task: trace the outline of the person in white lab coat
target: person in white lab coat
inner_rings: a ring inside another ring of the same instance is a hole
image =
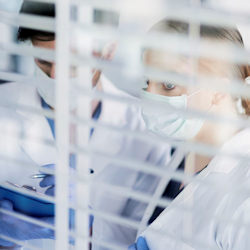
[[[158,180],[155,176],[136,170],[130,169],[125,166],[113,163],[112,157],[119,157],[124,160],[133,160],[139,163],[148,163],[161,167],[166,165],[170,159],[170,145],[163,143],[150,143],[103,128],[96,128],[90,132],[90,145],[97,153],[91,160],[92,180],[97,181],[91,186],[90,205],[94,210],[101,211],[110,215],[122,216],[136,221],[140,220],[147,205],[124,196],[117,195],[106,189],[98,186],[98,182],[111,185],[130,189],[136,190],[144,193],[151,194],[157,186]],[[27,111],[15,108],[10,112],[4,108],[0,115],[0,126],[6,129],[6,119],[12,127],[16,135],[21,135],[25,140],[14,140],[7,152],[9,157],[15,157],[20,160],[25,160],[27,167],[15,168],[16,173],[12,173],[8,178],[3,177],[2,180],[7,180],[22,185],[30,185],[36,187],[38,191],[45,192],[44,188],[40,188],[37,180],[32,180],[28,177],[38,172],[35,168],[29,170],[28,165],[39,167],[56,162],[56,152],[53,144],[46,145],[25,139],[37,137],[53,142],[54,138],[53,122],[45,117],[38,114],[32,114]],[[44,82],[38,81],[37,86],[15,82],[0,86],[0,96],[9,103],[13,103],[34,108],[40,112],[45,108],[53,110],[55,102],[53,93],[55,85],[53,79],[55,75],[55,63],[35,58],[36,72]],[[139,108],[109,100],[98,102],[93,103],[93,116],[98,112],[98,117],[92,117],[103,123],[123,129],[145,131],[145,126]],[[93,235],[94,239],[126,246],[134,241],[136,237],[136,229],[113,223],[95,215],[93,227]],[[55,37],[53,33],[21,28],[19,32],[19,41],[31,41],[33,45],[37,47],[55,49]],[[25,13],[55,17],[54,4],[48,4],[25,1],[21,11]],[[97,88],[104,92],[122,97],[133,98],[118,89],[103,76],[99,80],[96,74],[93,79],[93,85],[99,84]],[[45,191],[49,194],[53,194],[54,183]],[[104,247],[92,243],[92,249],[104,249]],[[98,153],[111,156],[110,160],[101,158]],[[6,149],[4,142],[1,146],[1,152],[5,153]],[[30,238],[27,233],[27,241]]]
[[[142,97],[144,101],[143,114],[146,123],[149,130],[163,137],[172,137],[179,140],[188,140],[209,145],[218,148],[220,153],[212,157],[193,153],[191,164],[186,164],[185,173],[197,173],[195,178],[141,235],[136,243],[128,249],[135,250],[194,250],[202,249],[245,250],[250,249],[250,217],[249,213],[250,205],[250,129],[231,123],[222,123],[177,113],[176,109],[184,111],[190,109],[201,111],[205,113],[235,119],[250,116],[250,101],[246,98],[240,98],[218,90],[203,89],[201,85],[181,86],[177,82],[167,81],[159,82],[149,79],[147,88],[143,90]],[[197,63],[197,70],[195,76],[192,66],[191,57],[155,49],[147,49],[144,55],[144,60],[147,65],[184,75],[188,77],[195,77],[198,83],[204,76],[217,77],[218,83],[227,88],[233,78],[237,80],[243,85],[249,83],[250,67],[222,59],[199,57]],[[216,42],[215,47],[237,46],[243,49],[244,45],[240,34],[236,28],[226,28],[201,25],[200,30],[201,41],[208,41],[212,44]],[[189,25],[184,22],[165,19],[153,26],[152,31],[187,36],[189,31]],[[239,157],[229,156],[225,154],[233,154]]]

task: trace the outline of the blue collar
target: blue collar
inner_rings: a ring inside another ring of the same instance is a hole
[[[101,112],[102,108],[102,104],[100,101],[94,112],[92,116],[92,119],[97,120],[99,119]],[[54,138],[55,138],[55,124],[54,119],[53,119],[46,117],[46,118],[48,122],[52,133]],[[70,154],[69,163],[72,168],[75,168],[76,164],[76,155],[74,154]],[[51,108],[41,97],[41,104],[44,109],[48,109],[51,110]],[[90,131],[90,137],[92,136],[94,132],[94,128],[91,128]],[[90,169],[90,173],[93,173],[93,171],[94,170]]]
[[[94,112],[92,116],[92,119],[97,120],[99,119],[102,109],[102,104],[100,101]],[[46,117],[46,118],[48,122],[54,138],[55,138],[55,124],[54,119],[53,119]],[[51,110],[51,108],[41,97],[41,104],[44,109],[48,109]],[[94,132],[94,128],[91,128],[90,133],[90,137],[92,136]]]
[[[46,118],[48,122],[52,133],[54,138],[55,138],[55,124],[54,119],[53,119],[46,117]],[[42,106],[44,109],[48,109],[51,110],[51,108],[41,97],[41,102]]]

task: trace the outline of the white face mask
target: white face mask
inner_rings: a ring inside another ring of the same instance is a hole
[[[35,74],[39,79],[36,86],[39,94],[44,100],[47,104],[53,108],[55,108],[55,94],[56,82],[55,80],[51,78],[45,73],[35,64]],[[69,98],[70,102],[70,110],[76,109],[77,107],[77,101],[78,95],[76,91],[70,90]],[[86,76],[82,78],[86,79],[92,79],[90,71],[86,71]],[[77,78],[76,78],[72,80],[77,80]]]
[[[47,75],[35,64],[35,77],[36,75],[39,79],[39,82],[38,80],[36,86],[39,94],[49,106],[55,108],[55,90],[56,84],[54,79],[52,79]],[[45,81],[42,81],[43,80]]]
[[[166,103],[177,109],[187,109],[187,102],[188,98],[197,93],[198,91],[188,96],[186,95],[169,97],[151,93],[143,90],[142,97],[143,100],[142,105],[142,115],[146,124],[147,128],[152,132],[159,135],[164,136],[172,137],[177,139],[186,140],[194,138],[199,132],[204,122],[204,119],[190,118],[182,117],[181,114],[176,114],[176,112],[170,108],[166,107]]]

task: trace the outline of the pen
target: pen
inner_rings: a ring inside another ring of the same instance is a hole
[[[45,174],[41,173],[39,174],[35,174],[31,176],[30,177],[30,178],[35,179],[39,179],[44,178],[48,176],[49,176],[49,174]]]

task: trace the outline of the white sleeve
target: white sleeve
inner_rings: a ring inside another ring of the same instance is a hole
[[[113,193],[108,191],[102,190],[102,188],[98,186],[98,180],[97,180],[95,189],[96,191],[94,195],[92,194],[92,199],[94,198],[93,210],[98,210],[111,216],[130,220],[139,225],[139,223],[143,215],[146,208],[146,204],[131,198],[126,194],[118,193]],[[146,194],[151,195],[157,186],[158,182],[158,178],[152,175],[147,174],[116,165],[110,164],[105,167],[100,175],[100,182],[113,185],[119,187],[125,188]],[[93,231],[93,240],[101,240],[106,242],[110,242],[127,247],[135,241],[137,233],[137,230],[128,226],[113,222],[108,219],[104,219],[96,216],[94,220]],[[141,143],[141,149],[144,154],[143,160],[153,164],[159,164],[163,159],[165,155],[153,155],[154,148],[144,144],[143,146]],[[95,250],[104,250],[106,248],[93,244],[92,249]],[[133,153],[137,151],[132,148],[131,147],[130,158]],[[135,158],[143,157],[138,154]],[[138,145],[138,143],[134,142],[134,146]],[[165,151],[166,156],[169,153]],[[154,151],[158,151],[156,147]]]
[[[125,196],[108,192],[103,191],[99,193],[99,202],[97,208],[95,205],[94,210],[98,209],[102,212],[114,217],[114,218],[118,217],[129,220],[139,225],[140,219],[141,221],[143,215],[146,208],[146,204],[142,202],[132,199],[125,195]],[[118,245],[122,245],[127,247],[135,241],[137,233],[136,229],[125,225],[127,224],[121,224],[110,221],[110,219],[104,219],[96,216],[94,220],[93,233],[93,238],[98,240],[102,240],[106,242],[110,242]],[[152,194],[151,190],[157,187],[158,179],[153,176],[148,175],[144,174],[140,174],[134,171],[129,171],[129,170],[120,168],[118,166],[114,167],[119,171],[116,174],[118,181],[123,175],[123,182],[116,186],[121,186],[129,189],[130,190],[140,191],[145,194]],[[94,244],[92,249],[107,249],[102,247],[98,247]],[[115,175],[114,171],[111,175]],[[142,191],[144,188],[144,192]]]
[[[233,222],[233,227],[231,223],[229,223],[224,227],[222,228],[224,232],[221,236],[221,242],[223,246],[223,249],[227,249],[227,246],[230,246],[230,249],[234,249],[235,250],[239,249],[246,250],[250,249],[250,239],[249,235],[250,215],[249,210],[250,212],[250,198],[247,198],[237,209],[231,218],[231,222]]]
[[[243,183],[249,183],[249,179],[246,174],[240,167],[232,171],[228,174],[215,172],[211,172],[203,176],[205,178],[199,179],[210,185],[195,183],[189,184],[184,190],[160,216],[147,228],[143,234],[146,237],[150,250],[182,250],[215,249],[237,249],[246,250],[250,248],[249,228],[244,230],[238,227],[250,222],[249,209],[250,207],[249,194],[246,190],[246,185]]]
[[[116,193],[113,193],[100,187],[99,183],[110,184],[114,185],[114,188],[119,187],[126,188],[130,189],[135,181],[137,175],[136,171],[129,170],[125,168],[116,165],[116,166],[110,164],[106,166],[106,167],[95,182],[95,186],[94,191],[92,189],[92,200],[94,200],[91,205],[93,205],[93,209],[115,218],[119,216],[120,217],[128,199],[127,196],[120,195]],[[115,244],[124,245],[128,244],[134,240],[137,233],[132,229],[114,222],[110,221],[110,219],[104,219],[103,217],[95,216],[93,226],[93,239],[99,241],[111,242]],[[93,250],[102,250],[107,248],[94,243],[93,242],[92,247]]]
[[[143,173],[139,171],[128,168],[124,166],[103,160],[98,161],[98,154],[94,159],[93,168],[96,169],[95,186],[92,190],[91,199],[91,205],[94,210],[99,210],[104,213],[106,213],[115,218],[116,216],[131,220],[139,224],[139,222],[142,217],[146,207],[144,203],[131,199],[126,194],[117,193],[115,194],[109,191],[105,190],[97,185],[101,182],[124,188],[144,193],[151,194],[157,186],[158,180],[155,176]],[[147,162],[159,167],[167,163],[170,159],[170,147],[166,144],[155,144],[127,136],[122,134],[116,134],[113,132],[108,132],[99,128],[95,131],[91,140],[99,151],[108,151],[108,154],[115,158],[121,158],[126,164],[126,160],[133,161],[137,161],[143,164]],[[104,100],[102,113],[99,120],[105,123],[111,124],[118,127],[133,131],[140,130],[141,132],[145,130],[145,126],[142,123],[140,110],[137,108],[132,108],[127,105],[114,103],[108,100]],[[137,232],[134,228],[116,223],[95,215],[93,227],[93,239],[112,243],[122,245],[126,247],[134,242]],[[103,86],[103,91],[112,94],[129,97],[130,96],[115,88],[110,82],[106,82]],[[103,250],[107,248],[92,244],[92,250]]]
[[[250,212],[249,182],[249,178],[247,178],[247,183],[245,182],[246,178],[242,178],[242,184],[244,185],[239,185],[234,188],[235,193],[228,194],[222,201],[218,210],[220,210],[219,217],[221,220],[218,224],[216,228],[218,245],[222,246],[222,249],[229,249],[238,250],[236,249],[246,250],[250,249],[250,240],[249,233],[250,217],[249,210]]]
[[[216,189],[209,189],[205,186],[197,184],[189,184],[182,192],[145,231],[142,235],[146,237],[150,250],[191,250],[206,249],[206,245],[213,243],[212,225],[210,219],[215,208],[221,198],[216,191]],[[205,179],[219,182],[224,176],[211,174]]]

